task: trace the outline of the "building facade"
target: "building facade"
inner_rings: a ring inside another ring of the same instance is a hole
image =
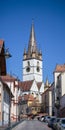
[[[51,85],[48,81],[48,79],[46,79],[46,82],[44,86],[44,92],[42,94],[42,102],[43,108],[43,112],[49,115],[50,117],[52,114],[52,90]]]
[[[34,28],[34,24],[32,22],[30,36],[27,50],[26,48],[24,49],[23,58],[23,82],[22,80],[20,88],[21,90],[21,95],[19,96],[22,96],[26,94],[27,95],[31,94],[30,95],[31,97],[33,94],[34,100],[35,98],[38,99],[39,103],[38,105],[41,104],[41,93],[43,93],[44,89],[43,74],[42,54],[41,50],[38,49],[36,40]],[[30,106],[33,107],[33,105]],[[31,110],[33,109],[32,107]],[[41,108],[41,105],[40,106]],[[34,108],[35,110],[35,107]]]
[[[10,122],[10,123],[14,121],[15,123],[18,119],[18,114],[19,116],[18,109],[18,98],[19,86],[19,82],[17,78],[12,76],[8,74],[5,76],[1,76],[2,80],[8,85],[11,92],[10,94],[9,97],[10,95],[10,103],[9,101],[10,105],[10,106],[9,110],[10,108],[9,112],[10,116],[9,114],[10,118],[9,120]],[[11,97],[11,93],[13,94],[12,100]]]
[[[9,118],[10,112],[9,114],[10,102],[10,91],[11,93],[10,89],[6,83],[4,82],[3,81],[0,77],[0,125],[5,125],[9,123]],[[11,94],[11,99],[13,97],[12,92]]]
[[[60,102],[62,97],[65,93],[65,64],[61,64],[63,65],[56,65],[56,67],[54,71],[54,82],[55,96],[55,115],[60,116],[60,112],[61,102]]]

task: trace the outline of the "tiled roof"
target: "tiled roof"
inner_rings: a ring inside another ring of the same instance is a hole
[[[26,81],[20,82],[20,85],[19,85],[22,91],[29,91],[32,85],[34,80],[29,80],[31,81]],[[37,86],[39,90],[42,84],[42,82],[37,82]]]
[[[19,98],[17,99],[24,101],[22,100],[29,101],[34,101],[34,99],[33,95],[27,94],[22,95],[24,96],[19,96]]]
[[[61,65],[56,65],[55,72],[64,72],[65,70],[65,64]]]
[[[2,80],[5,81],[9,81],[10,82],[15,80],[16,78],[13,77],[8,74],[4,76],[1,76]]]
[[[33,80],[29,81],[25,81],[21,82],[21,86],[20,87],[22,91],[29,91],[33,83]]]
[[[39,90],[42,84],[42,82],[38,82],[37,84]]]

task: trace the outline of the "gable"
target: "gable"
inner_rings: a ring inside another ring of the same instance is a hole
[[[30,90],[36,92],[34,91],[38,92],[38,88],[36,83],[34,79],[34,81],[32,85]]]

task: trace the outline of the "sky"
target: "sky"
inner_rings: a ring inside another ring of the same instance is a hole
[[[24,48],[26,47],[27,49],[28,45],[29,39],[32,21],[33,18],[34,20],[34,26],[36,39],[38,48],[39,48],[42,50],[43,60],[43,79],[45,83],[47,76],[50,83],[54,82],[53,81],[53,73],[55,68],[57,64],[64,64],[65,62],[65,0],[0,0],[0,39],[3,39],[5,42],[5,48],[9,48],[9,52],[10,52],[12,56],[11,58],[6,60],[7,68],[7,72],[10,74],[14,75],[20,79],[21,81],[22,79],[22,68],[23,68],[22,64]]]

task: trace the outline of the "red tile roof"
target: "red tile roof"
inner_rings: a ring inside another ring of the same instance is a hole
[[[1,77],[3,81],[7,81],[12,82],[10,81],[15,81],[16,78],[13,77],[8,74],[4,76],[1,76]]]
[[[22,91],[29,91],[34,81],[35,80],[29,80],[31,81],[26,81],[20,82],[20,84],[19,85]],[[39,90],[42,84],[42,82],[37,82],[37,86]]]
[[[39,90],[42,84],[42,82],[38,82],[37,84]]]
[[[1,40],[0,41],[0,46],[4,44],[2,43],[5,41]]]
[[[18,100],[19,98],[19,102],[21,100],[24,101],[22,100],[29,101],[34,101],[34,96],[29,94],[24,94],[23,96],[19,96]]]
[[[65,64],[61,65],[56,65],[55,72],[64,72],[65,70]]]
[[[29,91],[33,83],[33,80],[29,81],[25,81],[21,82],[21,86],[20,87],[22,91]]]

